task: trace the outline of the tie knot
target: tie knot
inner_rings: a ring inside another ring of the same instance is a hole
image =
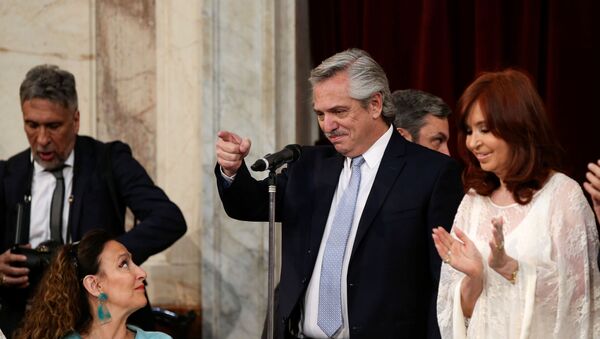
[[[360,156],[359,156],[352,158],[352,160],[351,164],[352,168],[358,168],[363,164],[365,160],[361,154]]]
[[[63,165],[51,170],[46,170],[49,172],[56,178],[58,179],[62,179],[63,177],[63,169],[65,166]]]

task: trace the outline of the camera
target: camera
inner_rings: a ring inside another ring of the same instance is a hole
[[[50,264],[55,253],[57,253],[61,245],[59,242],[50,240],[41,243],[34,249],[23,247],[19,244],[24,244],[28,243],[27,237],[22,234],[25,228],[24,215],[24,205],[21,203],[17,203],[16,206],[15,240],[14,244],[11,248],[11,253],[18,254],[26,256],[26,261],[22,262],[14,262],[12,266],[21,267],[25,267],[30,270],[29,277],[30,283],[33,285],[37,284],[41,279],[45,270]]]
[[[41,278],[45,269],[49,266],[53,257],[57,252],[61,245],[59,243],[52,241],[47,241],[42,243],[34,249],[26,248],[15,244],[11,249],[11,253],[18,254],[26,256],[26,261],[22,262],[14,262],[13,265],[17,267],[25,267],[29,268],[30,272],[29,274],[30,282],[37,283]]]

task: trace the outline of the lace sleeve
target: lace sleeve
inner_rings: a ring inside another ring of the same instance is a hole
[[[463,339],[466,335],[465,319],[462,315],[461,305],[455,305],[454,301],[458,290],[459,301],[460,299],[460,284],[465,275],[446,264],[442,264],[438,294],[437,305],[437,314],[439,327],[442,338],[460,338],[462,335],[454,335],[455,332],[462,333]],[[455,217],[452,229],[457,227],[468,233],[468,228],[469,224],[468,220],[472,209],[473,197],[469,194],[465,194]],[[456,306],[460,311],[457,317],[453,316]]]
[[[598,235],[592,210],[587,202],[579,185],[568,177],[563,177],[567,179],[558,184],[550,205],[550,231],[552,240],[550,256],[550,262],[555,265],[540,265],[537,269],[537,276],[534,318],[532,322],[532,326],[545,326],[548,331],[551,327],[553,336],[559,338],[591,338],[596,334],[600,333],[600,325],[598,321],[600,306],[600,298],[599,273],[595,263],[595,258],[599,249]]]
[[[460,283],[465,275],[446,265],[442,265],[437,305],[439,327],[443,338],[484,338],[491,337],[514,338],[592,338],[600,333],[600,274],[595,260],[600,246],[593,213],[578,184],[563,174],[556,173],[530,204],[499,207],[482,197],[472,194],[465,195],[455,218],[453,227],[461,228],[475,242],[484,259],[489,256],[489,219],[500,214],[505,220],[505,228],[506,252],[519,261],[519,271],[514,285],[492,270],[485,270],[488,262],[484,262],[484,288],[475,306],[469,328],[465,327],[460,301]]]

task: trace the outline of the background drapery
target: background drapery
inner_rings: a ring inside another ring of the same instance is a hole
[[[480,72],[501,70],[507,67],[515,67],[529,73],[543,99],[559,140],[566,152],[565,171],[579,182],[583,182],[587,162],[600,158],[600,110],[598,103],[600,96],[600,33],[600,5],[594,0],[567,1],[555,0],[506,1],[446,0],[329,0],[309,0],[310,36],[312,60],[315,65],[335,53],[351,47],[357,47],[368,51],[387,73],[391,90],[414,88],[430,92],[443,98],[453,109],[463,90]],[[451,116],[451,152],[456,155],[456,132],[455,121]]]

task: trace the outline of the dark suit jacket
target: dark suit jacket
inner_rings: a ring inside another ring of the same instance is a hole
[[[435,308],[440,266],[440,260],[431,237],[433,227],[440,226],[450,229],[458,206],[463,195],[458,166],[451,158],[407,141],[397,133],[393,133],[384,155],[361,217],[351,256],[347,278],[348,307],[350,334],[351,338],[439,338]],[[332,146],[319,147],[303,147],[301,157],[277,177],[277,219],[282,222],[282,268],[275,315],[276,333],[277,338],[285,338],[297,333],[303,299],[312,274],[333,197],[343,165],[344,158]],[[266,221],[269,216],[267,181],[254,181],[245,166],[241,167],[234,181],[227,189],[218,166],[215,170],[220,195],[227,214],[236,219],[251,221]]]
[[[132,254],[134,262],[140,264],[150,256],[167,248],[186,232],[186,223],[180,210],[151,179],[143,168],[132,156],[130,146],[116,141],[111,148],[110,161],[118,205],[118,214],[110,195],[106,177],[103,171],[106,167],[106,144],[85,136],[78,136],[76,141],[72,195],[73,199],[69,214],[69,232],[73,241],[80,240],[87,231],[96,228],[106,229],[125,245]],[[16,203],[22,202],[30,187],[32,166],[29,148],[0,164],[0,254],[15,243]],[[0,297],[3,303],[10,302],[12,298],[19,305],[24,305],[23,296],[14,289],[0,288]],[[123,222],[126,207],[130,208],[139,222],[127,233]]]

